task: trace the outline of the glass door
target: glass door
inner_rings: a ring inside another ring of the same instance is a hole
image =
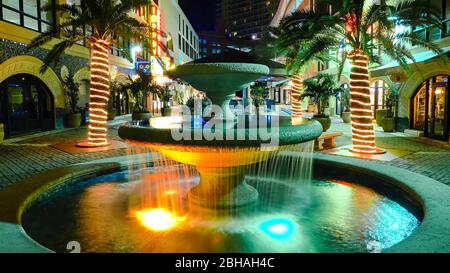
[[[448,116],[449,104],[449,86],[448,82],[449,78],[448,76],[436,76],[425,81],[421,86],[414,98],[412,106],[414,110],[412,128],[424,131],[425,136],[443,140],[449,140],[449,123],[450,121]]]
[[[31,131],[35,130],[39,130],[41,127],[41,118],[42,108],[41,101],[42,103],[42,98],[40,98],[40,93],[37,86],[33,83],[30,87],[30,97],[27,98],[28,110],[28,127],[27,129]]]
[[[447,109],[448,105],[447,106],[448,91],[446,86],[442,86],[436,85],[431,90],[430,102],[431,114],[429,127],[430,131],[430,137],[441,139],[448,139],[447,113]]]
[[[7,83],[6,86],[7,102],[8,100],[7,106],[9,114],[9,135],[15,135],[20,134],[26,132],[27,126],[27,120],[26,105],[25,101],[26,91],[24,87],[20,84],[12,83]]]

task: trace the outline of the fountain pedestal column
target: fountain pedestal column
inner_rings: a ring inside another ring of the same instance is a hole
[[[244,179],[245,175],[245,166],[219,168],[203,167],[197,166],[197,170],[200,175],[200,182],[196,187],[192,188],[189,194],[189,198],[192,204],[212,208],[225,208],[245,206],[256,202],[258,198],[258,193],[256,189],[246,183]]]

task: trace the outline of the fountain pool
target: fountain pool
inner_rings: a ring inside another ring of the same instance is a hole
[[[154,167],[118,172],[75,183],[36,201],[22,215],[22,225],[29,236],[42,245],[54,251],[65,252],[68,241],[79,241],[83,252],[202,252],[239,252],[250,253],[273,252],[379,252],[401,241],[412,233],[419,226],[419,219],[397,202],[363,185],[318,176],[313,179],[308,189],[298,190],[298,184],[284,183],[282,178],[275,182],[260,182],[257,177],[247,176],[245,181],[259,191],[259,200],[252,206],[230,210],[217,210],[193,206],[188,201],[188,191],[198,183],[199,177],[195,175],[195,169],[174,165],[170,172]],[[190,172],[192,176],[187,180],[180,179],[180,174]]]

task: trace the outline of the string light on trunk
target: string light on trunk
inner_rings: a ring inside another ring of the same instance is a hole
[[[100,147],[109,145],[107,138],[107,119],[108,113],[107,109],[110,92],[110,75],[109,52],[111,45],[109,41],[98,39],[93,39],[91,42],[91,65],[90,69],[91,75],[90,90],[89,117],[88,138],[88,143],[81,143],[77,146],[88,147]]]
[[[360,50],[353,50],[349,55],[352,66],[350,77],[350,93],[352,137],[352,152],[361,153],[377,154],[385,152],[376,147],[374,130],[371,104],[369,71],[368,66],[368,57]]]
[[[292,77],[291,84],[291,95],[292,117],[292,125],[297,125],[301,123],[302,121],[302,114],[301,101],[300,96],[303,89],[303,79],[301,74],[296,74]]]

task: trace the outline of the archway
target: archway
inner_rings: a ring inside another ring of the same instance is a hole
[[[51,93],[54,99],[54,103],[56,108],[65,108],[65,103],[64,92],[63,92],[60,80],[54,71],[50,67],[41,75],[40,70],[43,62],[37,58],[30,56],[16,56],[11,58],[10,58],[0,64],[0,83],[13,76],[19,74],[26,74],[31,75],[39,79],[46,85],[48,89]]]
[[[449,75],[437,75],[425,80],[416,90],[413,96],[411,96],[410,103],[411,114],[410,127],[419,131],[423,131],[425,136],[448,141],[449,137],[450,118],[448,113],[450,100],[449,97]]]
[[[9,137],[37,131],[45,131],[54,129],[55,125],[54,97],[44,82],[35,76],[27,74],[17,74],[6,79],[0,85],[0,122],[4,123],[6,136]]]

